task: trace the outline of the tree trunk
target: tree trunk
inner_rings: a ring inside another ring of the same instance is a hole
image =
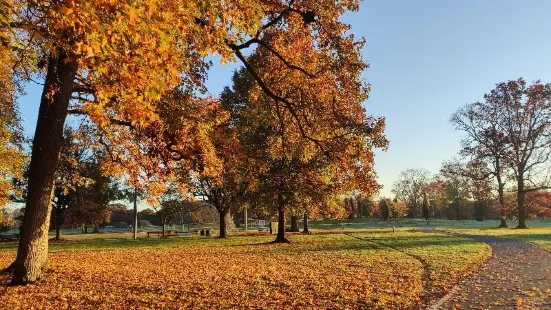
[[[54,217],[55,232],[56,230],[55,240],[59,241],[62,237],[62,233],[61,229],[63,222],[64,218],[63,213],[64,215],[64,211],[62,207],[58,206],[54,211],[55,219]]]
[[[161,220],[162,232],[162,237],[166,237],[166,234],[165,223],[164,219]]]
[[[308,223],[308,214],[306,213],[304,213],[303,220],[303,233],[311,233],[309,232]]]
[[[284,207],[285,207],[283,195],[279,193],[278,198],[278,230],[276,238],[275,243],[289,243],[289,241],[285,236],[285,218]]]
[[[55,240],[60,241],[62,237],[61,226],[59,223],[56,223],[56,233]]]
[[[291,232],[299,232],[300,230],[298,228],[298,217],[293,215],[292,217],[291,215]]]
[[[87,234],[88,232],[88,227],[86,224],[84,227],[84,233]]]
[[[11,284],[18,285],[37,281],[42,277],[42,273],[47,264],[48,252],[48,233],[50,221],[53,184],[59,159],[59,155],[62,144],[62,134],[77,68],[76,64],[72,61],[66,62],[67,54],[59,47],[56,54],[49,56],[48,64],[33,143],[28,182],[28,189],[23,222],[24,230],[20,240]]]
[[[226,220],[227,210],[221,210],[223,211],[219,211],[219,237],[217,238],[226,238],[228,237],[227,232],[227,224]]]
[[[134,241],[135,240],[137,239],[138,225],[138,221],[137,202],[137,187],[135,187],[134,194],[134,200],[133,204],[134,218],[133,237]]]
[[[508,226],[506,220],[506,212],[504,200],[504,185],[501,180],[501,175],[498,173],[496,176],[498,183],[498,201],[500,209],[500,223],[499,228],[508,228]]]
[[[94,228],[93,233],[99,233],[99,224],[94,224]]]
[[[519,211],[518,218],[519,223],[518,224],[517,228],[521,229],[525,229],[527,228],[526,223],[525,202],[524,181],[523,176],[520,176],[519,178],[517,190],[517,194],[518,210]]]

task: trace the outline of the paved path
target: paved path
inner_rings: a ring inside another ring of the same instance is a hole
[[[460,281],[456,289],[449,299],[436,309],[551,309],[551,253],[537,246],[513,240],[488,236],[463,236],[466,237],[485,242],[491,246],[493,252],[491,258],[479,269]]]

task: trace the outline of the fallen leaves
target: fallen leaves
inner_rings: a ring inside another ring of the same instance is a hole
[[[407,254],[342,235],[314,235],[310,236],[291,236],[292,245],[279,245],[266,243],[269,237],[237,237],[227,240],[184,238],[153,246],[83,249],[76,249],[67,244],[59,244],[61,250],[50,253],[52,269],[41,283],[20,287],[8,287],[9,275],[0,275],[0,305],[6,305],[11,309],[33,308],[38,309],[147,309],[218,309],[241,308],[269,309],[286,308],[300,309],[313,308],[336,308],[403,309],[418,307],[423,289],[423,265]],[[474,251],[459,253],[451,245],[444,245],[438,250],[443,267],[453,256],[460,255],[465,259],[479,253]],[[0,267],[6,267],[15,257],[14,251],[1,251],[0,256]],[[396,240],[406,239],[414,234],[400,233]],[[452,265],[444,270],[457,270]]]

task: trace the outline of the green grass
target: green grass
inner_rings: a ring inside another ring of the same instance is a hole
[[[446,229],[444,230],[456,233],[479,235],[488,235],[505,238],[509,238],[521,241],[538,245],[546,249],[551,251],[551,227],[533,227],[536,225],[528,225],[534,228],[524,229],[509,228],[501,229],[496,228],[480,229]]]
[[[310,221],[309,224],[312,229],[332,230],[337,229],[377,229],[386,228],[391,229],[392,227],[401,228],[410,228],[427,227],[427,222],[423,219],[411,219],[407,218],[399,219],[389,219],[389,221],[385,221],[378,219],[368,219],[359,218],[355,219]],[[497,220],[486,220],[482,221],[468,220],[459,220],[429,219],[430,226],[437,228],[468,229],[494,228],[499,226],[500,222]],[[551,219],[534,219],[526,222],[529,227],[551,227]],[[515,221],[511,220],[507,222],[510,227],[515,227],[518,223]]]

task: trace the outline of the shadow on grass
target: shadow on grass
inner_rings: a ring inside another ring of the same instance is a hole
[[[96,238],[92,239],[70,240],[60,242],[50,241],[49,246],[49,250],[53,252],[63,250],[84,249],[100,249],[123,248],[161,247],[174,247],[180,245],[212,242],[215,238],[183,237],[173,237],[169,238],[140,238],[136,240],[128,238]],[[4,251],[17,250],[18,242],[12,242],[8,243],[0,243],[0,251]]]
[[[190,237],[152,238],[141,238],[137,240],[126,238],[102,238],[50,243],[50,251],[54,252],[68,250],[106,250],[116,248],[179,248],[183,249],[201,246],[231,247],[236,249],[243,248],[245,252],[252,252],[271,253],[283,251],[288,251],[292,246],[292,251],[297,253],[366,250],[381,249],[377,245],[356,239],[351,236],[343,234],[319,235],[313,234],[305,235],[290,236],[291,243],[284,246],[279,246],[273,243],[273,237],[258,237],[221,239],[213,238]],[[411,235],[400,233],[395,234],[389,233],[379,234],[357,233],[352,236],[387,244],[404,249],[439,246],[438,247],[473,245],[479,242],[472,239],[433,234],[417,234]],[[0,244],[0,251],[17,251],[17,242]],[[551,240],[551,236],[542,234],[543,235],[530,235],[530,240],[535,239]],[[520,234],[517,238],[524,238]]]
[[[435,246],[439,247],[464,246],[480,244],[480,242],[471,239],[448,236],[424,234],[409,236],[400,235],[396,236],[389,235],[381,236],[375,236],[367,234],[335,234],[331,236],[325,235],[321,238],[321,236],[311,235],[298,239],[291,239],[291,244],[293,253],[301,254],[311,252],[337,252],[350,251],[379,250],[387,250],[384,244],[403,250]],[[271,242],[263,242],[261,243],[249,243],[232,245],[232,247],[241,247],[245,248],[250,247],[245,251],[257,251],[256,247],[264,253],[269,254],[283,251],[287,251],[289,247],[280,247]],[[368,241],[374,241],[374,243]]]

